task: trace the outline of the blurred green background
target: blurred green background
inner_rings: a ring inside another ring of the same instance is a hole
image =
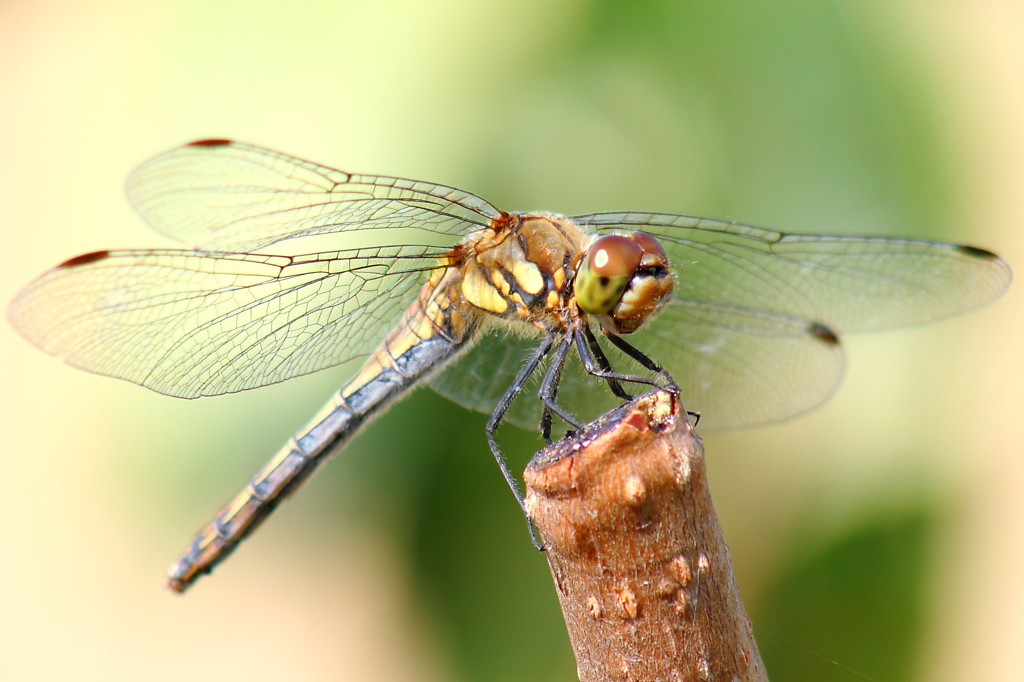
[[[136,163],[175,145],[207,136],[246,140],[348,170],[418,178],[465,188],[508,210],[544,209],[564,213],[636,209],[712,216],[794,231],[881,233],[948,239],[991,248],[1020,269],[1024,254],[1024,4],[1011,0],[789,0],[774,2],[541,1],[183,2],[4,0],[0,5],[0,300],[63,259],[100,248],[168,246],[132,215],[122,182]],[[545,562],[529,543],[519,514],[486,449],[482,415],[468,413],[424,389],[392,408],[224,564],[183,599],[161,591],[163,573],[192,535],[341,383],[347,370],[334,370],[246,394],[186,403],[71,369],[33,349],[6,325],[0,326],[4,492],[0,496],[0,680],[393,680],[397,681],[574,680],[574,664]],[[984,311],[929,327],[847,339],[848,374],[839,395],[814,414],[774,428],[705,436],[712,488],[756,635],[773,682],[838,680],[1019,681],[1024,677],[1024,297],[1018,288]],[[538,445],[533,435],[508,427],[500,434],[518,470]]]

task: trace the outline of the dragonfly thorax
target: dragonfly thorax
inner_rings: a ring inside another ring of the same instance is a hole
[[[525,321],[543,330],[570,328],[575,320],[591,316],[610,332],[629,333],[636,330],[671,298],[674,283],[665,251],[654,237],[642,232],[597,237],[582,230],[571,220],[554,214],[505,214],[493,222],[490,229],[476,234],[460,246],[461,293],[465,300],[477,308],[508,320]]]
[[[506,214],[494,221],[490,229],[476,234],[462,244],[461,273],[461,292],[466,301],[482,310],[507,320],[527,322],[543,330],[566,328],[572,292],[570,285],[575,276],[575,268],[590,238],[570,221],[560,216],[544,214]]]

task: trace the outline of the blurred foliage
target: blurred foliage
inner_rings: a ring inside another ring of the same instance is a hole
[[[482,155],[482,171],[499,197],[536,194],[546,204],[564,212],[639,209],[727,217],[792,231],[941,233],[951,191],[928,101],[909,64],[891,61],[899,57],[857,23],[856,5],[826,0],[753,3],[730,0],[713,3],[642,0],[628,3],[609,0],[592,4],[575,33],[540,56],[519,97],[509,99],[491,137],[495,148]]]
[[[755,634],[769,674],[774,681],[806,680],[846,682],[864,678],[882,682],[913,680],[925,609],[925,582],[929,556],[929,541],[934,527],[935,510],[924,503],[917,508],[869,519],[801,559],[797,557],[765,591],[761,601],[747,605],[755,625]],[[807,553],[807,547],[797,551]]]

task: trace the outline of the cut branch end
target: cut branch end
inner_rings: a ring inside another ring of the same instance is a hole
[[[540,451],[525,471],[528,512],[543,540],[577,662],[581,682],[632,680],[640,682],[674,681],[768,682],[734,578],[729,553],[712,503],[700,441],[674,395],[662,390],[646,394],[590,423],[583,430]]]

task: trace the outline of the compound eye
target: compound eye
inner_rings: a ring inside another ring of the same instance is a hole
[[[664,249],[658,240],[651,235],[646,233],[637,231],[630,234],[630,239],[638,244],[644,252],[640,266],[662,266],[668,263],[668,257]]]
[[[593,272],[601,277],[631,277],[639,265],[644,252],[641,246],[634,241],[626,237],[618,235],[607,235],[596,240],[587,253],[587,260]]]
[[[590,247],[584,257],[582,266],[576,277],[575,292],[578,305],[585,311],[594,314],[603,314],[608,312],[618,303],[640,263],[644,255],[644,249],[632,239],[617,235],[608,235],[599,238]]]

